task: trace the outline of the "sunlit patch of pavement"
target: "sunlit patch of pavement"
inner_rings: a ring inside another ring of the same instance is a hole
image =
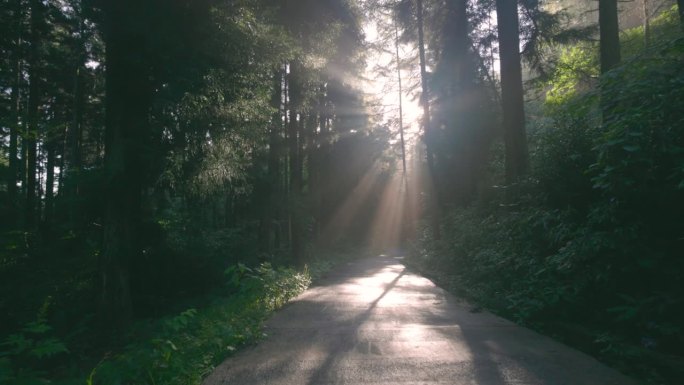
[[[256,346],[246,349],[222,363],[205,381],[205,385],[229,384],[233,385],[264,384],[300,385],[311,384],[371,384],[542,385],[633,385],[633,381],[584,354],[487,312],[472,313],[469,306],[453,297],[427,279],[410,272],[395,258],[381,256],[352,263],[339,270],[319,285],[309,289],[272,317],[267,324],[266,331],[269,337]]]

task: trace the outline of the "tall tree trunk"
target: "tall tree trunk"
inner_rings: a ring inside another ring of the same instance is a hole
[[[20,127],[21,104],[20,99],[20,90],[22,74],[21,45],[22,47],[21,35],[22,15],[21,0],[15,0],[14,5],[14,14],[13,14],[16,33],[12,55],[12,81],[13,81],[10,99],[12,114],[12,121],[10,125],[9,146],[9,163],[8,178],[7,182],[8,188],[9,216],[8,221],[12,226],[16,226],[17,219],[18,197],[17,181],[19,171],[18,146],[18,142]]]
[[[426,145],[426,153],[428,168],[430,175],[432,188],[430,201],[433,235],[435,239],[441,239],[440,224],[440,214],[441,208],[439,184],[435,166],[434,146],[435,142],[434,133],[431,126],[430,115],[430,104],[429,88],[427,76],[424,31],[423,0],[417,0],[416,5],[418,35],[418,42],[420,67],[421,83],[422,90],[420,100],[422,106],[423,112],[422,122]]]
[[[46,176],[45,183],[45,187],[42,232],[44,239],[51,240],[54,213],[55,179],[56,156],[58,149],[59,139],[65,140],[55,131],[47,131],[44,140],[43,147],[46,154],[45,161],[46,168],[45,172]],[[56,122],[61,118],[61,122],[67,122],[69,118],[67,111],[66,103],[62,103],[63,99],[61,96],[56,96],[51,107],[52,113],[50,120]],[[61,115],[56,111],[64,111]],[[63,124],[66,128],[66,123]],[[64,158],[64,153],[61,157]]]
[[[399,113],[399,127],[401,150],[402,164],[402,168],[404,175],[406,175],[407,169],[406,163],[405,142],[404,138],[403,115],[403,96],[401,68],[401,61],[399,51],[399,44],[398,23],[395,19],[394,23],[395,37],[395,50],[397,71],[398,91]]]
[[[680,25],[683,30],[684,28],[684,0],[677,0],[678,10],[680,18]]]
[[[295,170],[296,174],[294,175],[298,186],[295,191],[301,196],[303,195],[305,186],[304,175],[304,163],[306,152],[305,153],[306,131],[306,123],[308,116],[303,112],[299,114],[299,118],[297,126],[297,156],[296,158],[297,162]]]
[[[447,55],[453,56],[446,61],[452,62],[454,66],[456,83],[453,92],[460,93],[464,93],[474,82],[474,72],[469,59],[469,48],[472,45],[469,37],[469,23],[467,15],[468,5],[468,0],[449,0],[448,4],[450,16],[453,20],[447,27],[447,40],[449,45]]]
[[[283,107],[282,116],[283,120],[282,139],[283,151],[282,155],[279,159],[280,168],[282,171],[279,175],[280,190],[282,193],[280,196],[280,203],[279,207],[288,208],[283,212],[281,217],[283,222],[278,224],[280,230],[276,235],[282,235],[282,238],[276,240],[276,244],[289,245],[291,234],[290,218],[291,210],[289,209],[290,189],[289,147],[289,131],[288,133],[290,118],[290,77],[289,72],[290,64],[285,64],[283,79]]]
[[[29,144],[27,138],[26,138],[28,131],[27,127],[23,127],[25,128],[21,134],[21,149],[21,160],[18,165],[19,172],[20,176],[21,186],[21,194],[23,202],[21,202],[25,204],[25,200],[27,192],[27,175],[26,175],[28,152],[28,146]],[[27,117],[23,118],[26,121]],[[23,97],[27,99],[27,96]],[[28,124],[28,122],[24,123]]]
[[[519,30],[518,7],[517,1],[505,0],[496,0],[500,57],[500,64],[504,138],[505,144],[505,160],[506,180],[507,184],[513,183],[527,170],[528,154],[526,141],[522,73],[519,49]]]
[[[319,164],[317,156],[318,152],[316,147],[317,139],[317,128],[319,119],[315,110],[312,108],[306,121],[306,142],[307,192],[307,198],[310,203],[311,211],[313,218],[313,224],[311,238],[316,239],[319,232],[319,224],[317,215],[319,182]]]
[[[301,188],[301,172],[299,168],[300,163],[299,158],[298,129],[297,112],[291,108],[289,112],[290,115],[288,125],[289,163],[289,195],[290,199],[289,206],[290,246],[293,259],[298,263],[301,258],[301,244],[299,224],[300,220],[298,211]]]
[[[282,133],[283,112],[283,103],[282,99],[283,91],[283,71],[280,69],[274,73],[274,89],[271,101],[271,106],[277,110],[273,113],[269,136],[268,171],[269,187],[269,198],[268,223],[269,233],[274,233],[274,248],[279,248],[280,229],[277,225],[280,221],[280,206],[278,201],[281,195],[280,182],[280,157],[281,153],[280,149]]]
[[[68,151],[68,144],[69,126],[65,123],[64,127],[62,139],[62,145],[61,152],[62,156],[60,157],[59,168],[59,172],[58,185],[57,190],[60,194],[64,192],[64,178],[66,167],[66,155]]]
[[[429,103],[430,99],[429,94],[429,89],[426,66],[426,58],[424,36],[424,25],[423,4],[422,0],[417,0],[416,5],[417,5],[416,14],[417,12],[418,42],[422,93],[420,99],[421,106],[423,110],[422,125],[423,131],[426,138],[427,148],[427,160],[431,173],[434,169],[434,150],[432,142],[432,138],[433,134],[431,129],[430,120],[430,112]]]
[[[644,31],[644,46],[647,47],[650,43],[650,12],[648,6],[648,0],[642,0],[642,23]]]
[[[620,46],[619,35],[618,12],[618,0],[599,0],[599,17],[600,39],[600,66],[602,74],[607,72],[617,66],[620,61]]]
[[[101,284],[99,303],[99,316],[105,327],[117,329],[125,325],[131,320],[132,310],[129,277],[129,268],[132,258],[136,258],[140,252],[138,235],[140,224],[143,169],[145,164],[143,157],[149,137],[148,115],[150,104],[149,70],[146,60],[147,42],[143,26],[145,25],[144,6],[133,0],[107,0],[104,7],[106,56],[106,97],[105,168],[107,189],[102,250],[99,263]]]
[[[29,93],[28,98],[27,125],[25,134],[26,156],[25,160],[26,186],[25,225],[28,230],[35,228],[37,213],[37,151],[38,119],[40,99],[39,74],[40,46],[41,44],[40,25],[43,21],[43,3],[39,0],[30,0],[30,23],[31,27],[30,40],[29,65]]]
[[[444,40],[441,60],[449,70],[447,74],[449,82],[446,91],[445,100],[449,100],[451,129],[454,140],[452,144],[456,149],[448,167],[450,171],[450,178],[444,178],[442,191],[448,191],[456,204],[464,204],[472,199],[476,187],[473,181],[476,174],[473,160],[477,149],[474,137],[482,134],[475,131],[480,128],[473,125],[473,117],[477,116],[474,88],[477,75],[473,64],[471,52],[472,43],[469,36],[470,28],[467,12],[468,8],[468,0],[447,0],[447,9],[448,21],[443,32]]]
[[[46,159],[46,173],[45,194],[44,213],[43,234],[46,239],[50,239],[51,228],[53,221],[54,199],[54,186],[55,176],[54,172],[55,164],[55,159],[56,143],[54,138],[47,138],[45,143]]]
[[[19,82],[17,78],[11,92],[11,102],[13,113],[13,121],[10,127],[9,146],[9,165],[7,185],[8,185],[8,198],[10,209],[8,221],[13,225],[16,225],[16,216],[18,199],[17,188],[18,165],[19,161],[17,157],[18,153],[18,136],[20,125],[19,89],[18,91]],[[17,62],[16,71],[20,71],[20,64]]]
[[[298,210],[300,196],[302,184],[301,177],[301,166],[299,150],[299,140],[298,136],[299,130],[298,114],[296,109],[299,105],[301,92],[299,92],[300,86],[298,83],[299,67],[298,63],[293,63],[290,69],[289,84],[289,95],[290,99],[289,110],[288,135],[290,184],[289,193],[290,201],[289,219],[290,233],[290,246],[293,259],[298,263],[302,260],[302,249],[300,229],[300,220]]]
[[[82,85],[81,74],[84,63],[79,62],[74,74],[73,99],[73,111],[70,134],[69,136],[71,157],[68,167],[78,172],[82,165],[82,156],[81,152],[83,112],[85,98]]]
[[[329,216],[329,203],[328,199],[331,187],[329,171],[329,114],[327,102],[327,89],[325,83],[320,87],[318,105],[319,129],[318,140],[319,146],[316,157],[318,172],[316,195],[316,215],[320,228],[324,228],[328,222]],[[317,240],[326,244],[328,240],[321,237]]]
[[[71,176],[75,176],[71,182],[73,189],[71,192],[77,198],[80,193],[80,173],[82,165],[82,150],[83,124],[83,113],[85,105],[85,94],[83,84],[83,73],[87,59],[85,47],[86,40],[84,36],[85,31],[84,22],[81,15],[79,15],[79,39],[76,44],[77,58],[74,68],[73,81],[72,118],[67,139],[69,146],[70,157],[66,165]],[[76,207],[72,206],[70,212],[74,220]]]

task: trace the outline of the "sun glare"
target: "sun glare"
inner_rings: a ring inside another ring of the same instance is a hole
[[[370,54],[367,61],[366,74],[367,83],[366,87],[369,104],[375,108],[375,114],[381,123],[388,123],[396,136],[395,140],[398,140],[399,126],[399,91],[397,67],[394,48],[394,40],[383,40],[378,31],[378,23],[374,20],[368,20],[363,27],[368,42],[382,48]],[[402,115],[404,134],[409,147],[414,145],[420,131],[420,120],[422,113],[416,94],[408,91],[415,83],[415,69],[404,63],[401,72],[402,89],[401,96]],[[414,48],[402,43],[399,48],[399,55],[401,60],[406,60]]]

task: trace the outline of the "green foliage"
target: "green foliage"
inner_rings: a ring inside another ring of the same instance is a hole
[[[533,134],[532,173],[515,187],[515,194],[495,188],[484,201],[453,211],[444,222],[443,241],[435,242],[426,230],[415,246],[411,262],[460,294],[517,321],[538,328],[594,354],[650,384],[673,384],[682,378],[684,295],[680,281],[684,270],[681,254],[684,228],[682,220],[684,208],[684,38],[660,38],[600,79],[600,92],[596,89],[595,64],[591,46],[579,46],[566,50],[549,88],[545,116]],[[667,28],[660,20],[678,21],[666,13],[653,28]]]
[[[266,262],[254,268],[240,263],[225,270],[225,287],[213,296],[210,304],[188,309],[175,315],[137,322],[125,338],[132,342],[120,349],[107,353],[99,364],[88,373],[78,368],[53,372],[54,365],[64,359],[75,360],[73,353],[66,356],[69,352],[63,339],[57,337],[52,328],[45,320],[50,304],[49,298],[41,309],[38,321],[28,323],[18,331],[7,336],[0,345],[0,384],[14,385],[45,384],[141,384],[198,384],[216,365],[243,345],[253,343],[264,336],[261,330],[262,323],[270,313],[304,290],[312,280],[307,270],[301,273],[288,268],[274,267]]]
[[[684,62],[684,39],[680,38],[667,45],[658,47],[653,53],[610,73],[603,81],[604,92],[611,114],[604,122],[605,133],[598,142],[598,160],[595,165],[596,175],[593,180],[597,188],[620,199],[629,199],[628,204],[635,204],[646,196],[653,198],[657,196],[673,201],[674,196],[662,196],[662,194],[674,193],[684,187],[684,112],[677,101],[684,100],[684,75],[681,69]]]
[[[45,319],[39,316],[39,320],[26,324],[20,331],[11,334],[1,343],[0,358],[0,384],[7,384],[24,385],[48,383],[46,371],[42,370],[46,361],[58,355],[70,352],[64,343],[56,337],[51,336],[52,327],[46,323]]]
[[[677,6],[674,4],[671,8],[666,10],[650,20],[650,35],[648,44],[658,44],[664,41],[668,41],[676,38],[681,34],[681,30]],[[644,49],[648,48],[645,39],[643,26],[632,28],[621,33],[621,55],[625,58],[632,58],[640,54]]]
[[[92,372],[88,380],[88,384],[176,384],[183,385],[198,384],[215,366],[241,346],[254,342],[264,336],[261,330],[262,323],[269,314],[305,289],[310,283],[310,278],[306,272],[300,273],[288,268],[275,268],[266,263],[254,268],[239,264],[226,270],[228,288],[233,294],[227,297],[216,298],[211,306],[199,309],[188,309],[175,316],[167,317],[150,325],[140,324],[138,328],[152,330],[151,336],[140,342],[127,345],[123,351],[103,360]]]
[[[596,44],[582,43],[563,49],[556,66],[552,77],[548,84],[549,89],[547,93],[545,102],[548,107],[562,106],[569,102],[579,94],[580,95],[591,89],[596,85],[599,73],[598,52],[598,48]]]

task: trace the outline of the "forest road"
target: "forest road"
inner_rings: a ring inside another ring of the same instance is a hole
[[[469,306],[433,284],[430,280],[408,271],[398,258],[380,256],[356,261],[341,268],[318,285],[304,292],[268,321],[265,340],[240,352],[225,361],[204,381],[205,385],[229,384],[234,385],[380,384],[533,385],[631,385],[635,382],[588,356],[551,339],[486,312],[471,313]]]

